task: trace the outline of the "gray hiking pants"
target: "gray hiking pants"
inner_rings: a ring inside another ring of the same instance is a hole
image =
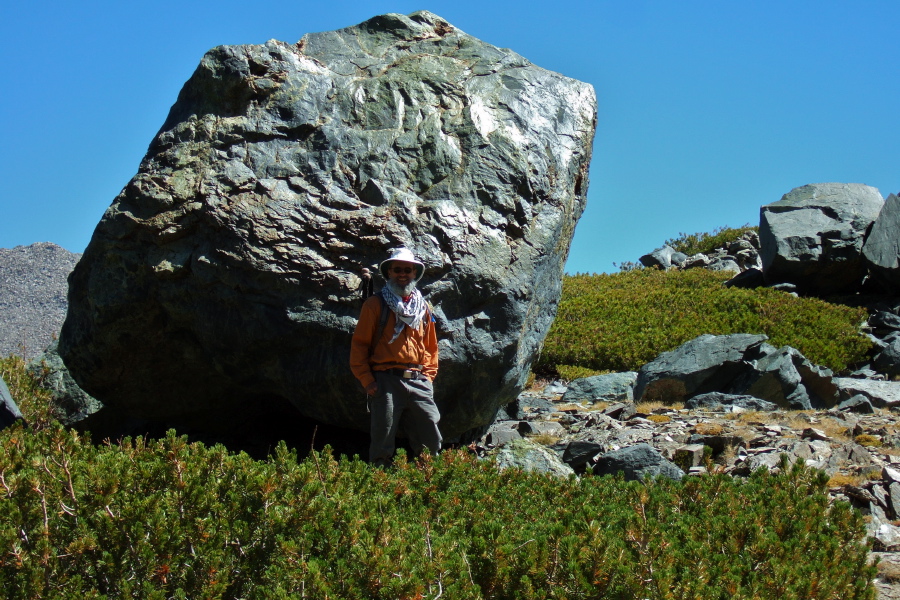
[[[438,426],[440,415],[433,398],[432,383],[427,378],[417,379],[404,379],[400,376],[390,373],[375,371],[374,375],[378,386],[378,393],[371,399],[371,431],[370,462],[377,466],[390,466],[395,449],[395,440],[397,432],[401,425],[409,440],[414,454],[419,454],[424,448],[434,454],[440,451],[442,439]]]

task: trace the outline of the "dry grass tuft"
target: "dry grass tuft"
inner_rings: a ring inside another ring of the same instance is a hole
[[[537,434],[527,436],[528,439],[536,443],[546,446],[550,446],[560,441],[561,437],[548,434]]]
[[[720,435],[723,433],[724,429],[723,425],[718,423],[698,423],[694,428],[695,433],[702,435]]]
[[[866,434],[862,434],[855,437],[854,440],[859,445],[867,447],[882,447],[882,442],[877,436]]]
[[[861,475],[851,475],[840,473],[835,473],[829,480],[827,484],[828,488],[838,488],[846,486],[859,486],[866,482],[867,478]]]
[[[648,414],[658,409],[677,410],[683,409],[684,407],[683,403],[678,402],[670,403],[664,403],[660,401],[645,401],[637,404],[636,408],[638,412]]]
[[[647,419],[655,423],[666,423],[671,421],[670,417],[666,415],[654,414],[647,415]]]

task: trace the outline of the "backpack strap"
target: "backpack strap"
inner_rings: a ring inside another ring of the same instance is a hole
[[[380,305],[380,317],[378,326],[377,326],[375,334],[372,339],[369,351],[370,358],[374,351],[375,347],[382,336],[387,322],[389,312],[385,301],[381,293],[373,294],[378,297]]]

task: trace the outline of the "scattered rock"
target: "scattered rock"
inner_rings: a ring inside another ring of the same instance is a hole
[[[865,396],[861,394],[858,394],[850,398],[841,402],[836,408],[839,410],[862,414],[873,414],[875,410],[870,400]]]
[[[559,459],[556,454],[542,445],[524,438],[519,438],[502,445],[489,453],[488,458],[496,463],[500,470],[514,468],[532,472],[539,472],[561,477],[565,477],[574,474],[573,470]]]
[[[666,459],[654,448],[648,444],[643,443],[607,453],[599,457],[593,471],[597,475],[614,475],[621,472],[626,480],[642,480],[648,477],[655,477],[662,476],[675,480],[679,480],[684,477],[684,472],[677,465]]]
[[[715,409],[725,407],[731,407],[732,410],[737,409],[747,410],[770,411],[774,410],[778,408],[776,404],[749,395],[727,394],[719,392],[709,392],[711,393],[700,394],[689,399],[685,403],[685,408],[708,408]]]
[[[837,386],[840,400],[845,400],[857,395],[862,395],[869,399],[873,406],[882,408],[900,405],[900,382],[841,377],[833,377],[832,382]]]
[[[603,374],[574,380],[570,382],[562,398],[564,402],[594,401],[618,402],[634,400],[634,387],[637,376],[637,372],[621,372],[617,373]]]
[[[665,270],[673,266],[683,265],[688,259],[686,255],[673,249],[669,246],[664,246],[648,254],[640,257],[639,261],[646,267],[657,267]]]

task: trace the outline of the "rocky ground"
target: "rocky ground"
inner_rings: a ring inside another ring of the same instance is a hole
[[[753,411],[730,406],[719,409],[688,409],[656,403],[564,401],[565,385],[552,383],[524,392],[508,411],[472,449],[505,465],[516,461],[503,456],[503,448],[524,443],[549,451],[531,453],[523,465],[521,452],[518,466],[561,473],[597,470],[604,454],[643,444],[651,445],[667,462],[671,461],[686,469],[686,476],[701,476],[710,470],[742,477],[758,467],[778,469],[782,456],[822,469],[830,476],[829,493],[832,499],[850,502],[866,516],[873,560],[880,560],[880,576],[876,582],[879,598],[900,598],[900,471],[900,407],[879,408],[866,415],[847,411]]]

